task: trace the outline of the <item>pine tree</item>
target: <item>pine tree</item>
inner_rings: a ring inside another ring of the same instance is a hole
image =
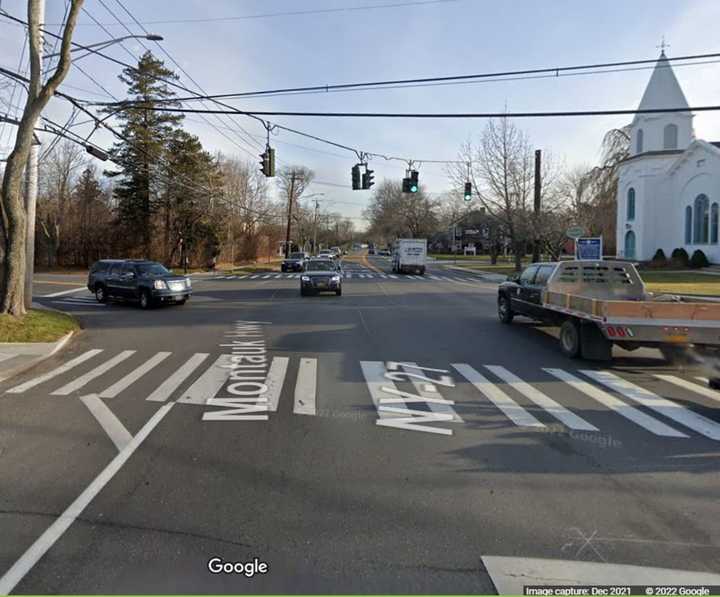
[[[93,216],[93,208],[102,198],[103,194],[103,190],[98,181],[92,168],[86,168],[82,173],[76,184],[74,191],[74,195],[78,206],[79,216],[79,231],[81,251],[84,264],[88,265],[91,258],[91,226],[95,224]]]
[[[163,106],[178,105],[171,99],[176,95],[167,82],[177,79],[176,75],[148,51],[140,58],[137,68],[126,68],[118,78],[128,86],[128,99],[134,103],[134,107],[120,111],[116,116],[122,123],[122,134],[125,139],[113,147],[114,161],[122,166],[121,172],[106,172],[106,176],[121,176],[115,187],[114,194],[118,204],[118,218],[126,227],[129,242],[141,243],[145,258],[151,258],[153,233],[152,215],[157,205],[157,195],[161,182],[159,174],[166,144],[183,117],[176,114],[155,111],[161,101]]]

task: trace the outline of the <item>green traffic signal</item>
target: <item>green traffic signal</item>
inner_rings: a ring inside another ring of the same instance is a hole
[[[468,182],[466,182],[464,186],[464,200],[467,201],[471,201],[472,197],[472,183]]]
[[[412,193],[416,193],[418,190],[418,186],[414,184],[413,183],[410,187],[410,192]]]

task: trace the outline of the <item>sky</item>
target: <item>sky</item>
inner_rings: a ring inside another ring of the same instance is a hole
[[[668,57],[720,51],[712,42],[720,15],[718,0],[606,0],[600,2],[513,0],[455,0],[402,6],[407,0],[86,0],[74,40],[85,45],[129,34],[114,18],[118,16],[134,34],[142,32],[123,10],[123,6],[151,32],[165,37],[160,44],[207,93],[245,92],[300,86],[467,74],[657,58],[662,37],[669,43]],[[590,75],[428,87],[239,99],[228,103],[245,110],[396,112],[503,112],[636,108],[651,73],[650,69]],[[478,140],[484,120],[338,119],[278,116],[272,121],[366,151],[418,160],[421,182],[429,192],[439,195],[453,188],[444,165],[421,161],[456,159],[462,143]],[[352,217],[359,229],[366,225],[361,215],[371,193],[350,190],[350,170],[357,160],[353,153],[282,131],[271,136],[279,165],[304,165],[316,171],[316,181],[305,195],[317,193],[323,209]],[[597,162],[604,131],[629,123],[631,116],[516,119],[533,144],[564,168]],[[183,126],[198,136],[206,149],[258,162],[266,134],[261,124],[245,116],[223,117],[188,115]],[[120,99],[126,90],[117,78],[122,67],[92,55],[78,61],[61,89],[78,98],[100,101],[113,101],[98,84]],[[691,106],[716,104],[720,93],[720,63],[675,67],[675,73]],[[0,66],[17,70],[24,42],[24,30],[0,17]],[[720,112],[706,112],[695,115],[695,135],[711,141],[720,140]],[[374,158],[370,164],[377,182],[404,177],[405,163]],[[136,39],[109,47],[105,53],[125,62],[133,62],[145,49]],[[71,114],[67,102],[54,98],[45,115],[61,123]],[[46,23],[62,22],[66,0],[47,0]],[[1,9],[25,19],[26,0],[0,0]],[[0,157],[8,153],[13,127],[0,128]],[[91,138],[100,146],[111,147],[112,137],[102,131]],[[284,16],[275,13],[359,8],[332,12]],[[153,42],[142,41],[171,66],[170,61]],[[198,89],[183,73],[181,83]],[[91,16],[106,26],[107,32],[93,23]],[[0,85],[0,96],[7,98],[8,88]],[[171,22],[215,18],[208,22]]]

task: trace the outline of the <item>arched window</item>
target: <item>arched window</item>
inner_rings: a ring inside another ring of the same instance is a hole
[[[693,242],[695,244],[703,244],[708,243],[709,239],[710,216],[709,211],[709,201],[707,196],[703,194],[697,196],[694,203],[694,219]]]
[[[664,133],[663,148],[672,150],[673,149],[677,149],[678,143],[678,129],[677,125],[673,124],[669,124],[664,127]]]
[[[718,244],[718,228],[719,222],[718,203],[716,202],[711,205],[710,228],[710,242],[714,244]]]
[[[636,153],[638,154],[643,152],[643,138],[644,136],[643,129],[638,129],[636,137]]]
[[[635,233],[631,230],[626,233],[625,238],[625,246],[624,257],[627,259],[635,259],[635,250],[636,240]]]
[[[692,217],[692,206],[687,206],[685,212],[685,244],[692,244],[692,230],[693,226]]]
[[[629,221],[633,221],[635,218],[635,191],[632,187],[628,190],[627,195],[626,218]]]

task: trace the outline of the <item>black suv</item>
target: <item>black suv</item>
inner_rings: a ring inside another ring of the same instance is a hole
[[[170,302],[183,305],[192,294],[190,278],[173,274],[160,263],[142,260],[100,260],[91,267],[88,278],[88,289],[95,294],[97,300],[102,303],[111,298],[115,298],[138,301],[141,307],[145,309],[161,303]]]

